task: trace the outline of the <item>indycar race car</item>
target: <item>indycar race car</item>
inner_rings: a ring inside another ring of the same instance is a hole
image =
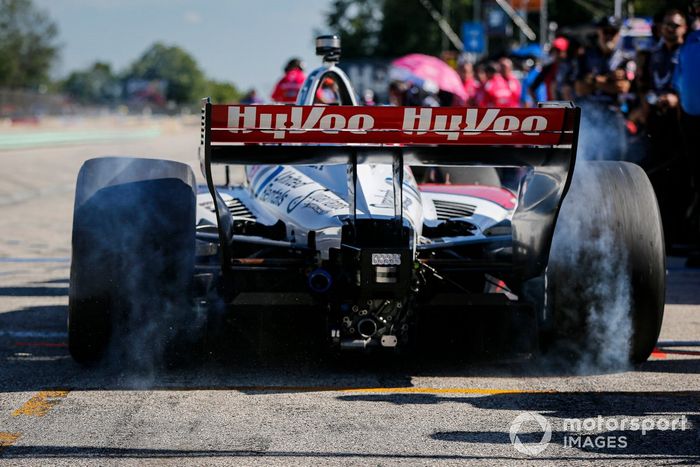
[[[217,105],[203,101],[200,158],[208,188],[199,191],[191,167],[173,161],[109,156],[86,161],[79,173],[75,201],[69,311],[69,349],[75,361],[95,363],[111,350],[166,353],[170,345],[193,346],[213,333],[226,341],[228,325],[241,315],[284,310],[312,315],[314,333],[329,347],[340,350],[388,351],[409,348],[422,341],[438,346],[478,340],[487,347],[505,341],[488,337],[486,326],[506,331],[508,344],[549,348],[557,340],[577,341],[586,331],[590,300],[576,287],[579,276],[597,285],[611,279],[586,266],[601,254],[583,247],[573,261],[554,261],[551,245],[571,243],[558,224],[568,218],[590,226],[590,237],[607,239],[608,257],[627,278],[617,293],[628,297],[631,332],[630,360],[646,361],[658,339],[664,307],[665,257],[657,202],[645,174],[637,166],[622,162],[576,162],[580,109],[565,103],[549,103],[534,109],[385,107],[358,106],[351,83],[336,63],[340,47],[336,37],[321,37],[316,44],[325,64],[308,76],[295,105]],[[214,185],[214,166],[244,165],[245,181],[241,186]],[[333,81],[338,105],[314,105],[320,85]],[[573,176],[575,165],[589,174],[583,183]],[[426,183],[416,174],[430,172],[432,182]]]

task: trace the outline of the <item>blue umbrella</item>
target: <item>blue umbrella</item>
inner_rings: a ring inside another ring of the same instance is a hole
[[[533,44],[528,44],[512,50],[511,53],[512,56],[521,57],[540,57],[544,54],[542,49],[539,44],[531,43]]]

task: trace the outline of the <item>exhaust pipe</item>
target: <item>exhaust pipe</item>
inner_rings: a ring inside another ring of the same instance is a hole
[[[375,321],[368,318],[366,318],[359,321],[357,325],[357,330],[360,335],[365,338],[371,338],[377,331],[377,325]]]
[[[328,291],[332,285],[333,281],[332,276],[325,269],[319,268],[309,273],[307,279],[308,285],[312,292],[319,293],[319,294],[324,293]]]

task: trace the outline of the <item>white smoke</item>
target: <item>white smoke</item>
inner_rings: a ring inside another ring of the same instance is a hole
[[[550,267],[559,272],[557,301],[560,306],[559,312],[565,316],[565,326],[583,328],[582,339],[570,342],[568,351],[574,354],[577,364],[576,373],[592,373],[624,370],[628,366],[632,334],[630,286],[630,279],[625,267],[627,253],[615,242],[609,226],[595,224],[587,203],[579,203],[579,208],[567,211],[565,216],[560,217],[551,256]],[[566,203],[577,204],[572,200]]]
[[[108,367],[134,374],[138,380],[138,386],[148,386],[160,368],[165,367],[173,355],[172,343],[191,351],[204,323],[189,301],[190,291],[186,288],[192,273],[194,246],[193,194],[190,188],[195,180],[189,171],[174,165],[165,165],[145,160],[105,158],[97,162],[89,161],[79,179],[76,201],[74,232],[74,263],[79,281],[71,285],[75,293],[91,300],[100,299],[100,309],[87,309],[82,315],[89,316],[90,312],[109,313],[110,333],[105,358]],[[169,171],[159,176],[156,170]]]
[[[627,253],[625,246],[616,240],[615,229],[615,200],[606,195],[605,188],[598,179],[598,173],[587,160],[585,149],[591,145],[579,143],[580,151],[571,188],[564,201],[555,231],[548,270],[550,282],[556,281],[555,302],[563,322],[557,323],[568,331],[577,331],[579,337],[565,342],[560,342],[554,357],[565,355],[576,360],[575,372],[583,374],[622,371],[629,367],[632,334],[631,295],[630,277],[627,268]],[[588,128],[587,134],[595,133],[595,128]],[[585,123],[592,124],[589,118]],[[604,127],[603,122],[598,125]]]

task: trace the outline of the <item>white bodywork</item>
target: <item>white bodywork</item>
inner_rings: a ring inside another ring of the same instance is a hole
[[[235,219],[252,219],[269,226],[282,219],[287,228],[287,242],[306,246],[308,231],[316,231],[316,244],[322,258],[328,258],[328,249],[340,247],[342,219],[351,214],[348,198],[347,165],[286,166],[280,165],[255,165],[245,167],[246,184],[234,187],[221,187],[219,191]],[[431,225],[445,219],[465,219],[478,228],[469,240],[478,240],[486,229],[510,217],[513,211],[491,200],[463,194],[424,192],[420,190],[410,168],[406,167],[404,171],[403,194],[403,217],[410,223],[415,234],[413,245],[445,241],[457,241],[463,238],[429,239],[422,236],[423,224]],[[392,181],[392,167],[387,164],[359,164],[357,170],[356,209],[358,218],[394,218],[394,191]],[[208,193],[199,193],[198,225],[216,225],[211,198]],[[441,203],[449,206],[448,210],[440,209]]]

